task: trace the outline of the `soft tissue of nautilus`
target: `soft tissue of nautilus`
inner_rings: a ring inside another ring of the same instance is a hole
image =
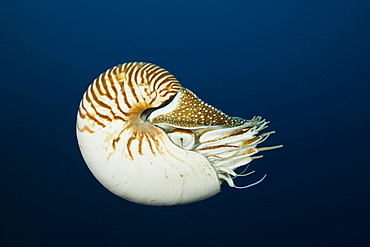
[[[256,146],[265,140],[274,131],[258,135],[258,132],[266,128],[268,122],[258,117],[254,117],[250,120],[229,116],[199,99],[193,92],[181,86],[177,79],[165,69],[150,63],[134,62],[119,65],[107,70],[94,80],[83,96],[78,111],[76,129],[78,142],[83,158],[93,174],[102,185],[118,196],[136,203],[157,206],[182,205],[206,199],[220,192],[222,182],[226,181],[230,187],[246,188],[259,182],[263,179],[243,187],[234,186],[233,178],[250,174],[243,172],[237,174],[234,170],[247,165],[253,160],[262,156],[252,156],[260,151],[278,148],[281,146],[257,148]]]

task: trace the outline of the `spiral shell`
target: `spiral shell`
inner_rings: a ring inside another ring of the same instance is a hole
[[[80,149],[86,163],[93,174],[102,185],[115,194],[135,203],[158,206],[182,205],[206,199],[218,193],[222,182],[226,181],[231,187],[235,187],[231,176],[239,176],[233,170],[249,163],[259,151],[281,147],[256,148],[256,145],[264,141],[272,132],[257,135],[259,131],[267,127],[267,122],[259,117],[255,117],[249,120],[229,116],[202,101],[191,91],[182,87],[176,78],[166,70],[153,64],[141,62],[133,62],[116,66],[101,74],[88,88],[82,98],[78,111],[76,129]]]

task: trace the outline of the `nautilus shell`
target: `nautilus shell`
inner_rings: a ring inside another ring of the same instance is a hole
[[[123,198],[136,203],[157,206],[182,205],[206,199],[220,192],[221,183],[226,181],[230,187],[243,188],[251,186],[235,187],[233,178],[249,174],[236,174],[234,170],[247,165],[253,160],[262,156],[251,156],[263,150],[274,149],[282,146],[256,148],[257,144],[263,142],[272,132],[265,133],[258,135],[258,132],[266,128],[268,122],[258,117],[254,117],[250,120],[229,116],[199,99],[193,92],[181,86],[177,79],[165,69],[150,63],[134,62],[119,65],[107,70],[94,80],[84,94],[79,106],[76,125],[78,142],[84,159],[90,170],[100,183],[113,193]]]

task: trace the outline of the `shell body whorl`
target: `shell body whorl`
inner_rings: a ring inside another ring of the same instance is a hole
[[[182,87],[175,77],[165,70],[153,64],[139,62],[118,65],[101,74],[87,89],[81,101],[77,116],[76,131],[81,152],[88,167],[100,183],[113,193],[130,201],[142,204],[158,206],[180,205],[202,200],[217,194],[223,181],[227,181],[230,186],[235,187],[230,175],[235,176],[235,169],[248,163],[253,159],[252,155],[262,150],[255,148],[257,144],[265,140],[271,132],[257,136],[258,131],[266,127],[267,122],[256,117],[251,120],[230,117],[197,98],[194,93]]]

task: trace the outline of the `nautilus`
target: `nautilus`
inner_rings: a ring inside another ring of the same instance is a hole
[[[246,186],[237,187],[234,183],[234,178],[252,173],[244,171],[236,173],[238,167],[247,167],[252,160],[262,156],[252,156],[261,151],[279,148],[281,145],[258,148],[256,146],[266,140],[272,132],[257,134],[267,127],[268,122],[260,117],[254,117],[248,120],[237,117],[231,117],[200,99],[191,91],[182,86],[176,78],[166,70],[154,64],[142,62],[123,63],[109,69],[96,78],[89,86],[83,96],[78,109],[76,128],[77,138],[82,155],[88,167],[99,182],[110,191],[120,197],[136,203],[155,206],[167,206],[188,204],[206,199],[220,192],[222,183],[226,182],[232,188],[246,188],[258,183],[264,178]]]

